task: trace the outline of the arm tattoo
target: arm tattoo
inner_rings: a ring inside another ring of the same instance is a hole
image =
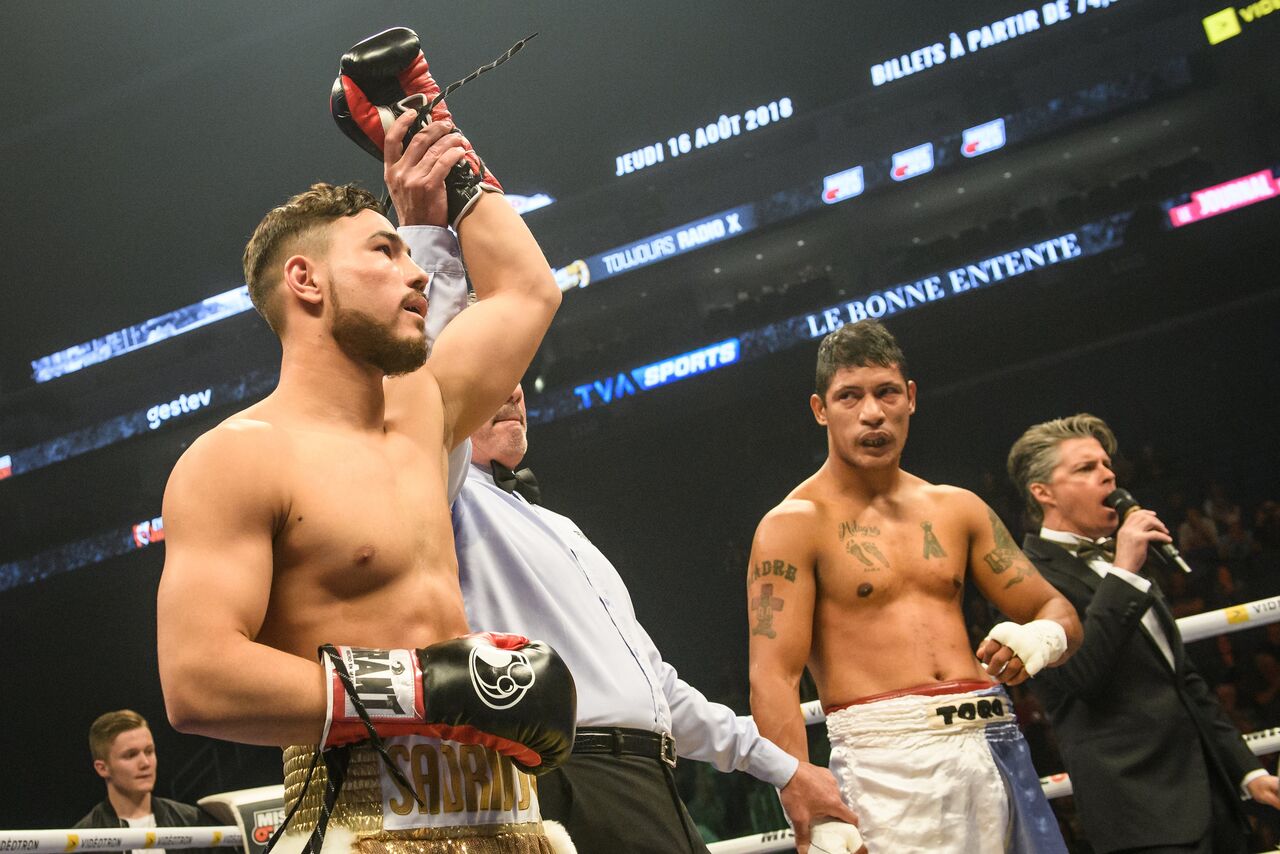
[[[984,559],[994,574],[1000,575],[1011,569],[1015,569],[1014,576],[1005,583],[1006,589],[1020,582],[1027,576],[1035,573],[1034,568],[1018,548],[1008,530],[993,510],[987,507],[996,548],[984,555]]]
[[[946,554],[932,528],[932,524],[929,520],[921,523],[924,533],[924,542],[923,558],[928,559],[934,557],[945,558]]]
[[[797,573],[797,567],[782,560],[764,560],[752,567],[751,574],[751,582],[764,577],[774,577],[788,581],[794,581]]]
[[[751,610],[757,614],[757,621],[751,632],[752,635],[763,635],[769,638],[775,638],[777,633],[772,626],[774,612],[784,609],[784,601],[780,598],[773,597],[773,584],[766,584],[761,587],[760,595],[751,600]]]

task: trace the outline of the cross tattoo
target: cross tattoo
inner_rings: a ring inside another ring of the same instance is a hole
[[[772,621],[774,612],[784,609],[784,601],[780,598],[773,598],[773,584],[767,584],[762,586],[760,595],[752,600],[751,604],[752,610],[759,611],[759,619],[757,624],[752,630],[752,635],[761,634],[771,638],[776,638],[776,631],[772,629]]]

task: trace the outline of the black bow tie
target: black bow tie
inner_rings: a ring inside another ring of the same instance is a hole
[[[1107,538],[1099,542],[1084,540],[1079,541],[1074,553],[1079,558],[1086,561],[1097,558],[1101,558],[1108,563],[1114,563],[1116,551],[1116,542],[1114,538]]]
[[[526,467],[514,472],[496,460],[491,462],[494,480],[497,486],[506,492],[511,493],[518,492],[528,503],[536,505],[540,503],[540,488],[532,471]]]

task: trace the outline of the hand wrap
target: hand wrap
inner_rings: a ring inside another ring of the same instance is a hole
[[[993,627],[984,640],[994,640],[1011,649],[1021,661],[1028,676],[1033,676],[1046,666],[1055,662],[1065,653],[1067,646],[1065,631],[1059,623],[1052,620],[1040,619],[1024,624],[1002,622]]]
[[[854,825],[844,822],[832,820],[819,820],[812,825],[811,840],[811,851],[826,854],[856,854],[865,844],[858,828]]]

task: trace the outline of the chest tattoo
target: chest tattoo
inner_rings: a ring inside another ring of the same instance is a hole
[[[843,542],[847,537],[860,536],[868,536],[872,537],[879,536],[881,530],[876,526],[862,526],[855,520],[851,522],[841,522],[838,529],[839,539]]]
[[[932,523],[929,521],[925,521],[920,524],[924,532],[923,539],[923,557],[926,559],[937,557],[938,558],[945,558],[946,554],[932,528]]]
[[[845,548],[847,552],[858,560],[864,567],[864,572],[873,572],[878,571],[882,568],[890,568],[887,559],[875,544],[871,542],[858,542],[851,539],[845,542]]]

